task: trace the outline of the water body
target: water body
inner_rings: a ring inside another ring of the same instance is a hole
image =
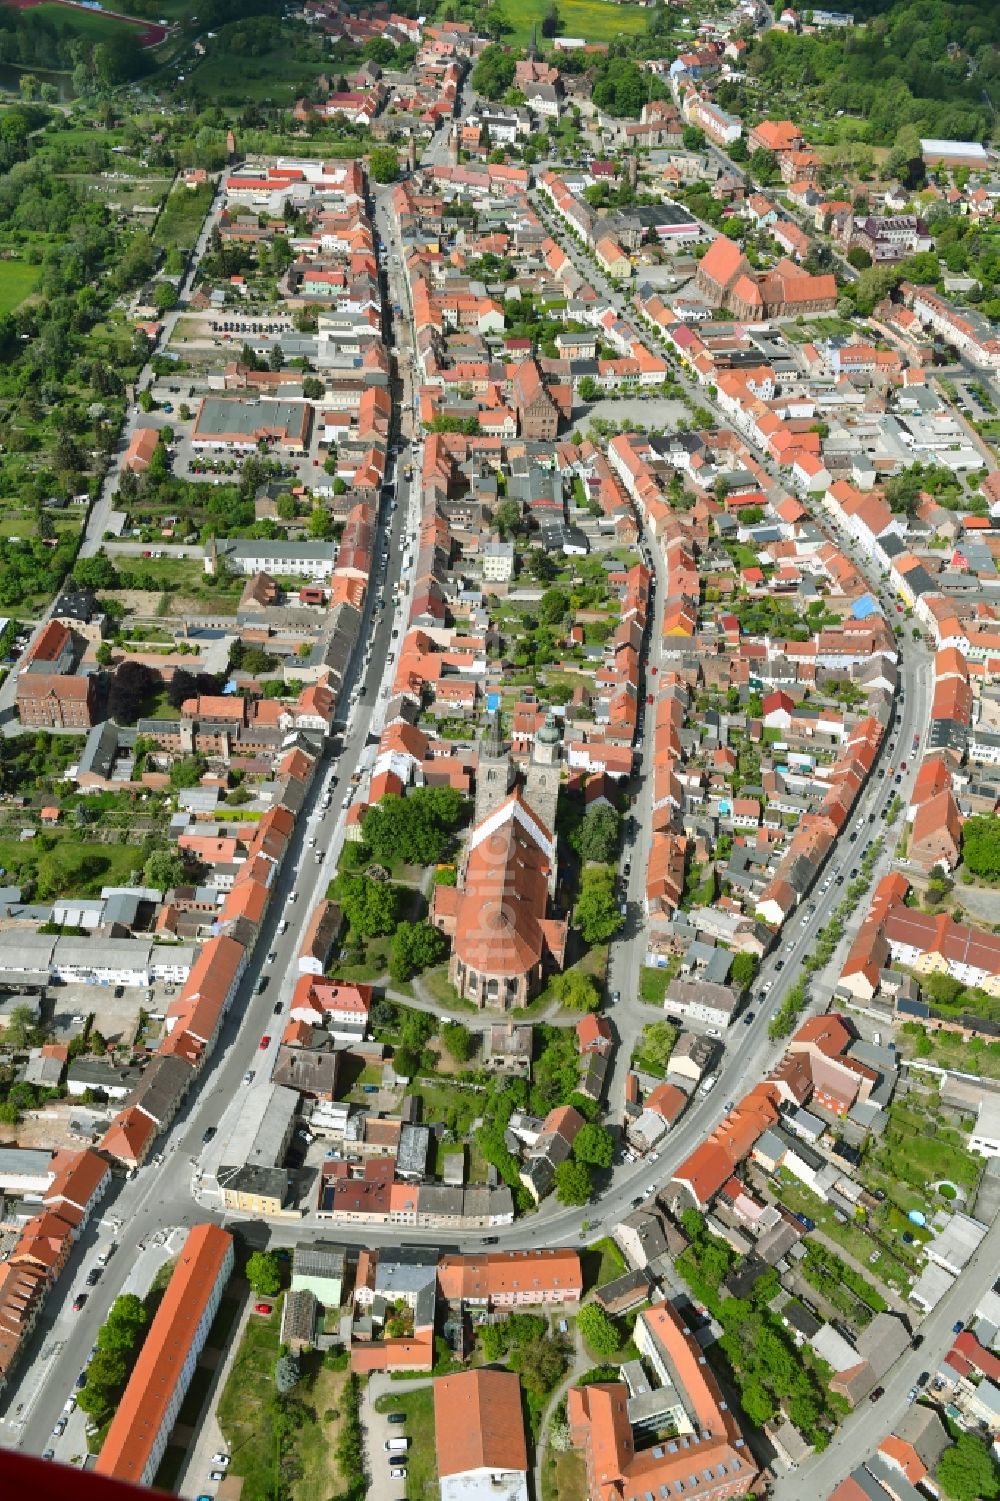
[[[57,89],[59,102],[66,103],[72,101],[75,97],[70,74],[25,67],[21,68],[13,64],[0,63],[0,90],[20,95],[20,82],[22,73],[30,73],[41,83],[50,83]]]

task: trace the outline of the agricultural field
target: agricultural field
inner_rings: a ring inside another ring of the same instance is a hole
[[[0,316],[5,315],[18,307],[34,289],[40,275],[40,268],[17,260],[0,261]]]
[[[19,8],[33,10],[37,16],[57,31],[77,37],[89,43],[107,43],[112,37],[126,36],[134,39],[141,45],[154,45],[165,36],[163,28],[145,21],[131,21],[51,0],[42,0],[42,4],[34,5],[22,2]]]

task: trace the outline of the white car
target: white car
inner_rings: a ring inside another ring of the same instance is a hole
[[[226,1467],[231,1463],[229,1454],[218,1452],[212,1456],[212,1463],[221,1467]]]

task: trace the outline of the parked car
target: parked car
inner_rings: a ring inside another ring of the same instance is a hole
[[[387,1415],[387,1421],[391,1424],[395,1425],[404,1424],[406,1421],[406,1414],[403,1412],[392,1412]]]
[[[212,1463],[224,1468],[230,1464],[230,1456],[223,1452],[217,1452],[212,1457]]]
[[[264,1315],[270,1315],[272,1311],[272,1305],[263,1302],[259,1302],[254,1305],[254,1311],[259,1314]]]
[[[259,1050],[266,1050],[270,1045],[272,1040],[270,1034],[264,1034],[261,1039],[259,1045]]]
[[[217,1133],[217,1128],[213,1126],[210,1126],[204,1131],[202,1139],[204,1145],[212,1140]]]
[[[744,1025],[750,1025],[754,1021],[755,1015],[754,1011],[748,1011],[744,1017]]]
[[[876,1386],[870,1394],[869,1399],[872,1403],[879,1401],[884,1394],[884,1387],[880,1386]]]
[[[88,1300],[88,1293],[80,1293],[74,1300],[72,1306],[73,1311],[78,1313],[84,1308]]]

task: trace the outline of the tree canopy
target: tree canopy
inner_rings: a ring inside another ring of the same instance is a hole
[[[448,852],[453,832],[462,822],[468,811],[467,801],[452,787],[423,787],[411,790],[406,797],[387,795],[366,812],[362,824],[362,838],[377,860],[389,866],[397,860],[416,865],[437,864]]]
[[[574,920],[585,941],[592,945],[606,942],[620,929],[623,921],[615,891],[615,873],[612,867],[588,867],[583,873],[578,896],[574,911]]]
[[[255,1251],[249,1256],[246,1267],[246,1278],[254,1293],[263,1296],[274,1296],[280,1291],[282,1283],[281,1266],[277,1256],[268,1251]]]

